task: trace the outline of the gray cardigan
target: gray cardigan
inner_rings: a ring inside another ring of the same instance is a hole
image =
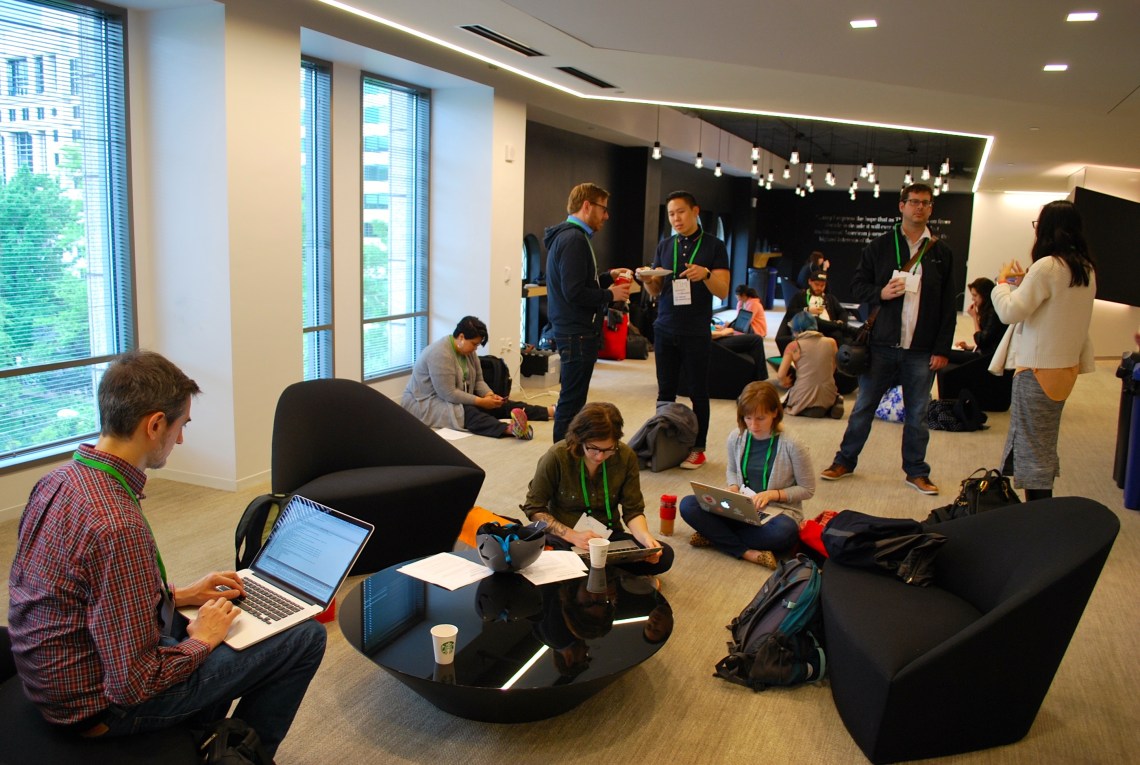
[[[483,378],[480,360],[475,353],[463,357],[462,363],[454,347],[453,338],[449,335],[433,343],[424,350],[416,362],[401,400],[401,405],[430,427],[464,429],[463,404],[474,405],[477,398],[491,392]],[[464,389],[464,371],[467,375],[467,390]]]
[[[780,432],[772,469],[768,484],[770,489],[781,489],[787,493],[788,500],[785,504],[794,510],[789,509],[784,513],[798,522],[803,522],[802,502],[813,497],[815,489],[815,474],[807,448],[802,446],[785,432]],[[734,428],[727,438],[728,466],[726,472],[726,485],[743,486],[744,482],[741,467],[746,432]]]

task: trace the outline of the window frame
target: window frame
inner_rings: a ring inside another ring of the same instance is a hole
[[[306,297],[304,285],[302,291],[302,350],[303,380],[335,377],[335,350],[332,235],[332,184],[331,169],[332,147],[332,66],[328,62],[305,56],[301,60],[303,104],[310,98],[316,103],[315,113],[307,115],[303,105],[302,112],[302,179],[303,183],[302,210],[305,226],[302,244],[302,281],[312,280]],[[303,196],[306,191],[312,195],[313,203],[307,211]],[[305,151],[311,140],[313,146],[310,158]]]

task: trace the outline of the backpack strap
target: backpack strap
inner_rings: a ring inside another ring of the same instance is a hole
[[[272,493],[261,495],[252,500],[243,512],[235,531],[235,564],[237,571],[248,567],[260,550],[266,535],[267,521],[273,507],[283,508],[289,495],[283,494]]]

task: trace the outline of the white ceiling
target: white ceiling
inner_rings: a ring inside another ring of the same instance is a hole
[[[1140,168],[1140,3],[1135,0],[1009,0],[1002,2],[905,3],[889,0],[730,0],[630,2],[590,0],[348,0],[351,5],[582,94],[891,123],[996,136],[980,188],[988,190],[1065,190],[1067,176],[1086,166]],[[543,57],[527,58],[459,29],[463,24],[481,24],[543,52]],[[602,90],[556,70],[571,65],[618,87]],[[553,106],[548,96],[536,113],[555,123],[561,110],[572,128],[575,110]],[[1075,10],[1098,10],[1099,21],[1068,24],[1066,14]],[[849,20],[877,17],[878,29],[852,30]],[[1066,73],[1043,73],[1044,63],[1069,63]]]

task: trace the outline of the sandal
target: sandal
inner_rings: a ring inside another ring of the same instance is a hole
[[[770,551],[747,550],[741,558],[747,561],[774,570],[777,566],[777,561],[775,555]]]
[[[699,548],[704,548],[712,546],[711,541],[698,532],[695,532],[690,538],[689,543],[691,546]]]

